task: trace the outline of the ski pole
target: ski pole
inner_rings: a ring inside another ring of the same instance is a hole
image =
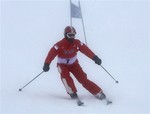
[[[21,90],[26,87],[28,85],[33,81],[45,71],[43,71],[34,78],[21,88],[20,87],[19,91],[23,91]]]
[[[102,65],[100,65],[109,75],[116,83],[120,83],[107,71]]]

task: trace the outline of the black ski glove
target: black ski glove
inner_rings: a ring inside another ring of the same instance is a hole
[[[45,72],[49,71],[50,67],[49,69],[49,64],[47,63],[45,63],[43,67],[43,71]]]
[[[102,61],[96,54],[93,58],[93,60],[96,64],[101,65]]]

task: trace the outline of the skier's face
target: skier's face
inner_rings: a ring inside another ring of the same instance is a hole
[[[67,38],[75,38],[75,33],[67,33]]]
[[[72,43],[73,42],[75,37],[75,33],[67,33],[66,37],[68,41]]]

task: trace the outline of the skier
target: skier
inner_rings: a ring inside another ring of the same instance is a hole
[[[45,60],[43,68],[43,71],[47,72],[50,68],[49,66],[53,59],[57,56],[58,56],[58,60],[57,65],[58,70],[61,76],[61,79],[64,85],[67,92],[71,97],[73,99],[78,99],[77,90],[75,86],[74,82],[70,75],[70,71],[73,74],[78,81],[78,82],[82,84],[82,86],[86,89],[97,98],[100,100],[106,99],[106,97],[101,88],[93,82],[88,79],[86,74],[82,69],[78,62],[77,55],[78,50],[94,61],[96,64],[101,65],[101,59],[90,50],[84,43],[80,42],[80,40],[76,39],[75,38],[76,32],[75,28],[71,26],[67,26],[64,31],[64,38],[55,44],[50,50]]]

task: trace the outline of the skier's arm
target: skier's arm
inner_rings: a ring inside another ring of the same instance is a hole
[[[84,43],[80,43],[79,46],[79,50],[88,57],[92,59],[96,64],[101,65],[102,61],[101,60],[98,56],[94,54],[95,53],[91,51]]]
[[[49,66],[52,61],[57,55],[58,54],[56,46],[54,45],[50,50],[45,60],[43,68],[43,71],[47,72],[48,70],[49,72]]]
[[[57,50],[53,47],[55,47],[54,45],[50,50],[45,60],[45,63],[50,64],[54,58],[55,58],[57,54]]]
[[[94,52],[91,51],[85,44],[80,42],[79,44],[79,48],[80,52],[81,52],[91,59],[93,59],[94,55],[95,55]]]

